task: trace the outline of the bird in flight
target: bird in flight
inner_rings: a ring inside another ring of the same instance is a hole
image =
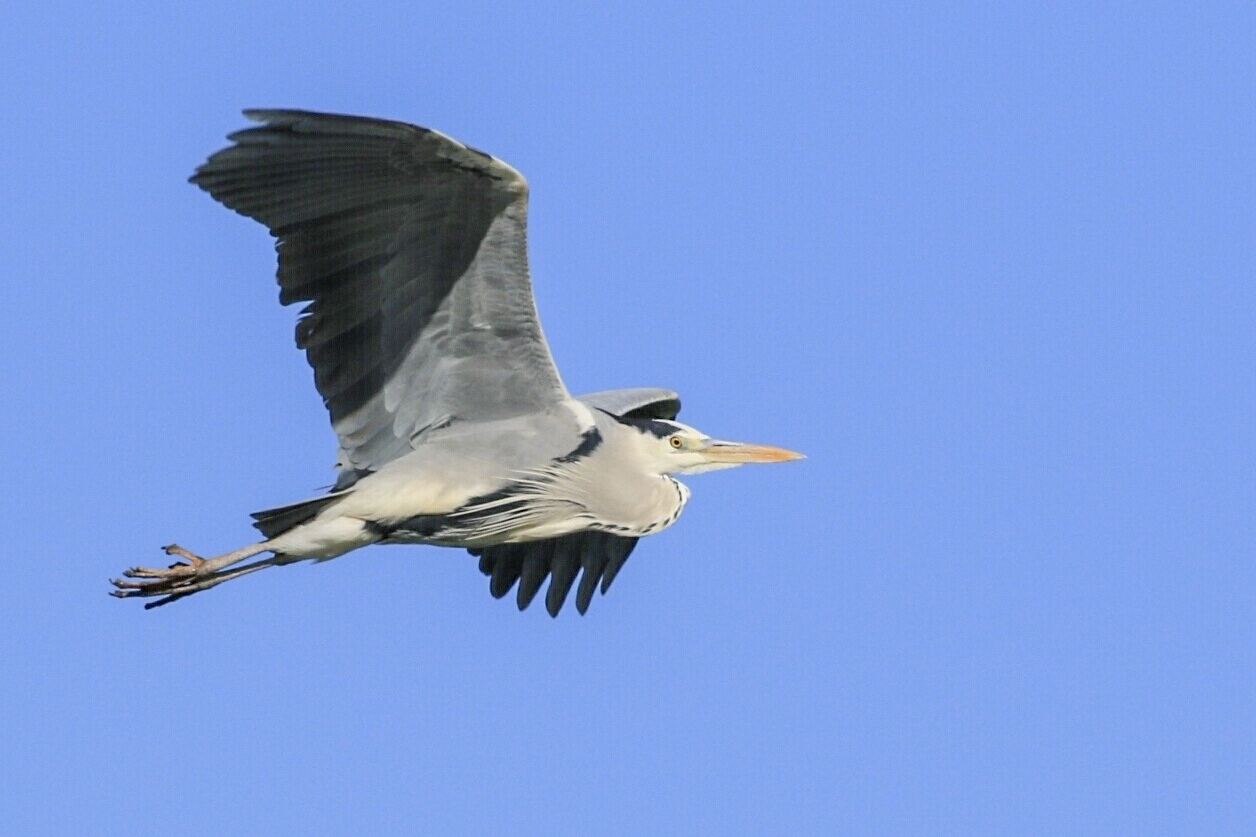
[[[517,585],[517,607],[525,609],[549,576],[545,607],[556,617],[579,573],[576,607],[584,614],[599,583],[604,595],[639,539],[675,524],[691,493],[674,475],[803,458],[786,449],[715,440],[676,420],[680,397],[667,389],[623,389],[572,397],[557,372],[535,310],[526,255],[527,182],[513,167],[431,129],[376,119],[290,110],[249,110],[244,114],[259,125],[229,135],[233,145],[212,155],[190,180],[228,208],[263,223],[277,239],[280,303],[304,303],[296,331],[339,440],[337,481],[325,495],[252,514],[263,541],[206,559],[174,544],[163,549],[177,561],[169,567],[128,569],[114,584],[113,596],[154,598],[146,607],[163,605],[268,567],[337,557],[369,544],[423,544],[464,548],[477,557],[495,598]]]

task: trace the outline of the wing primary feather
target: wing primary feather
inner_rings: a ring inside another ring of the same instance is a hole
[[[608,563],[603,576],[601,586],[601,591],[604,596],[608,591],[614,579],[627,560],[634,548],[638,539],[634,537],[606,536],[610,539],[607,545],[608,557]]]
[[[577,594],[576,605],[580,614],[585,614],[604,571],[609,561],[610,552],[597,543],[592,543],[583,550],[582,558],[583,572]]]
[[[520,611],[524,610],[529,606],[545,579],[549,575],[550,559],[553,552],[553,544],[549,542],[535,544],[524,560],[517,596],[517,604]]]
[[[495,598],[502,598],[508,593],[520,576],[524,560],[524,550],[518,547],[511,549],[507,549],[498,558],[493,567],[490,588],[491,595]]]
[[[551,579],[546,598],[546,609],[552,617],[556,617],[563,605],[580,566],[578,542],[567,538],[559,539],[550,563]]]

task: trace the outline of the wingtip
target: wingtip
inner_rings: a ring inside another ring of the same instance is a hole
[[[305,112],[299,110],[280,108],[243,108],[242,115],[250,121],[260,123],[266,123],[276,121],[280,117],[286,115],[293,117],[303,114]]]

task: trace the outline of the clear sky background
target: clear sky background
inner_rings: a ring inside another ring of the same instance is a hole
[[[269,4],[15,3],[0,11],[0,381],[6,600],[0,612],[0,806],[7,830],[23,834],[1222,834],[1256,829],[1256,433],[1256,14],[1249,3],[837,4],[285,3]],[[153,612],[107,596],[107,579],[173,541],[212,554],[252,541],[247,512],[305,497],[332,479],[335,442],[276,290],[270,237],[184,182],[256,105],[388,116],[433,127],[505,159],[531,180],[531,260],[544,327],[572,391],[659,384],[683,393],[683,419],[713,435],[801,449],[806,462],[699,476],[680,524],[641,543],[610,592],[580,618],[570,603],[558,619],[491,598],[471,556],[432,548],[373,547],[328,564],[276,569]]]

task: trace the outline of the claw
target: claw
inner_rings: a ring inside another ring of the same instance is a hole
[[[162,548],[165,554],[179,557],[185,559],[194,570],[206,563],[206,559],[192,553],[176,544],[172,544]],[[173,566],[181,566],[177,564]]]
[[[149,596],[167,593],[189,583],[187,579],[166,579],[158,578],[145,581],[127,581],[120,579],[112,579],[110,583],[114,586],[114,590],[110,591],[111,595],[122,598],[137,596]]]
[[[180,564],[166,569],[140,568],[132,568],[124,571],[123,575],[128,578],[171,579],[191,575],[191,568],[184,564]]]

